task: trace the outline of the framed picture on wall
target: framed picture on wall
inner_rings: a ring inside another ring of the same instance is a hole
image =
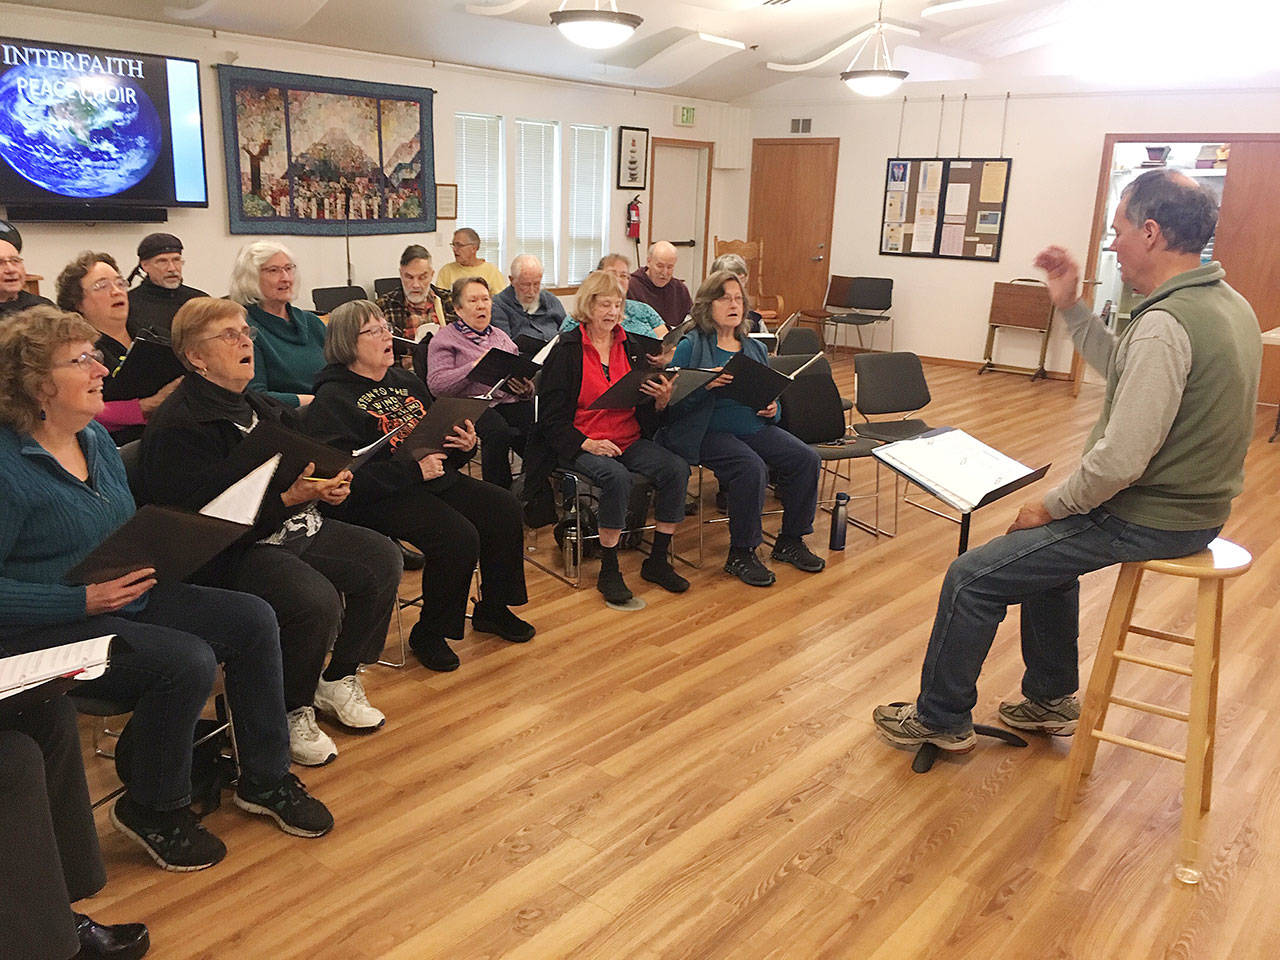
[[[458,188],[456,184],[436,183],[436,220],[457,220],[457,210]]]
[[[620,126],[616,189],[631,190],[647,190],[647,183],[649,132],[647,128]]]

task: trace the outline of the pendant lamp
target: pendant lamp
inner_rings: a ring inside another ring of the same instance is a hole
[[[851,90],[863,96],[873,97],[886,95],[896,90],[908,76],[908,71],[894,69],[892,64],[884,35],[883,12],[883,0],[880,0],[878,16],[873,31],[859,48],[848,68],[839,76]],[[872,50],[870,63],[861,67],[858,65],[869,45]]]
[[[560,7],[550,14],[551,23],[559,29],[564,36],[574,44],[591,49],[605,49],[615,47],[629,39],[643,21],[640,16],[618,11],[614,0],[609,0],[608,9],[600,9],[599,0],[595,0],[592,9],[564,9],[568,0],[562,0]]]

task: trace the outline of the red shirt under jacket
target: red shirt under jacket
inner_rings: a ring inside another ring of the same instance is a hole
[[[589,439],[610,440],[623,451],[641,437],[641,430],[634,411],[615,409],[593,410],[587,408],[607,390],[609,386],[629,373],[631,368],[624,344],[626,334],[620,325],[615,325],[608,363],[608,375],[604,371],[600,355],[584,329],[582,339],[582,381],[573,425]]]

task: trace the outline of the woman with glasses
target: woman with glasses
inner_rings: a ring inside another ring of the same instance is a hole
[[[56,282],[58,307],[80,314],[100,332],[95,345],[110,373],[119,367],[134,340],[128,329],[129,312],[128,283],[120,276],[115,259],[109,253],[85,251],[62,270]],[[177,386],[182,378],[176,378],[151,396],[139,398],[117,388],[115,381],[108,377],[103,383],[104,409],[98,417],[118,446],[140,438],[145,423]]]
[[[325,325],[317,315],[291,304],[299,289],[296,263],[289,249],[279,242],[265,240],[248,243],[237,253],[230,284],[230,299],[246,307],[249,324],[259,331],[253,349],[256,372],[250,387],[290,407],[304,407],[311,401],[314,377],[324,364],[323,348]]]
[[[360,665],[376,661],[384,644],[402,572],[400,550],[379,533],[320,516],[318,504],[340,505],[350,493],[350,471],[326,480],[313,480],[314,463],[295,476],[276,476],[267,493],[253,529],[242,540],[196,574],[195,581],[254,594],[269,602],[279,623],[290,752],[296,763],[319,766],[335,758],[338,747],[316,723],[316,710],[351,728],[372,729],[382,726],[385,716],[369,704],[357,673]],[[247,472],[232,452],[261,420],[300,430],[296,411],[248,387],[255,374],[255,329],[247,323],[244,308],[228,299],[196,298],[183,305],[173,319],[173,350],[191,372],[150,423],[142,441],[141,482],[149,501],[198,509]],[[324,656],[333,648],[327,668]]]
[[[67,574],[136,510],[119,453],[96,417],[102,411],[102,383],[107,371],[92,354],[96,329],[76,314],[37,306],[0,324],[0,532],[0,655],[49,648],[113,633],[126,642],[113,645],[108,670],[78,688],[86,696],[131,704],[134,744],[128,788],[111,811],[112,822],[166,870],[193,871],[214,865],[226,854],[226,848],[189,810],[193,732],[212,687],[218,662],[225,664],[227,696],[235,721],[241,771],[234,804],[252,813],[270,816],[290,835],[316,837],[332,828],[332,816],[289,772],[288,737],[281,689],[278,629],[271,608],[258,598],[234,592],[156,580],[152,568],[137,569],[109,581],[79,585],[67,583]],[[63,859],[94,855],[87,849],[59,849]],[[68,892],[84,897],[94,886],[76,883]]]
[[[427,668],[441,672],[458,668],[459,660],[446,641],[462,638],[471,579],[478,560],[481,577],[481,596],[474,606],[472,625],[474,632],[495,634],[512,643],[531,640],[536,629],[508,609],[528,602],[522,557],[523,533],[520,505],[509,491],[458,472],[470,458],[478,437],[470,421],[445,442],[450,453],[431,453],[415,461],[396,459],[386,449],[356,472],[347,502],[326,509],[332,514],[411,543],[424,555],[421,616],[411,632],[410,647]],[[433,400],[418,377],[395,364],[391,331],[376,304],[361,299],[341,305],[330,315],[324,352],[329,363],[316,380],[316,397],[306,416],[312,434],[342,448],[361,448],[402,424],[407,424],[404,435],[425,415]]]
[[[771,472],[776,477],[784,512],[781,530],[772,552],[773,560],[789,563],[806,572],[821,572],[826,562],[808,549],[802,537],[811,533],[816,506],[820,459],[811,447],[777,425],[780,404],[776,400],[763,410],[753,410],[738,401],[716,395],[718,389],[732,381],[732,376],[722,374],[672,407],[659,440],[690,463],[711,468],[727,496],[731,545],[724,570],[752,586],[769,587],[775,582],[775,574],[759,560],[756,551],[762,541],[761,515]],[[674,365],[718,370],[738,353],[767,366],[768,354],[760,341],[750,338],[749,305],[741,279],[725,269],[711,274],[698,290],[690,313],[697,327],[675,348]]]

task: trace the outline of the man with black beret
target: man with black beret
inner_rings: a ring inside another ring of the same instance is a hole
[[[183,245],[180,239],[168,233],[152,233],[143,238],[137,249],[139,264],[130,275],[130,280],[142,272],[143,280],[129,291],[129,312],[128,329],[131,335],[147,334],[168,340],[173,317],[182,305],[193,298],[209,296],[206,292],[183,284]]]
[[[36,305],[52,305],[51,301],[26,290],[27,276],[22,253],[22,237],[18,230],[6,221],[0,220],[0,318]]]

